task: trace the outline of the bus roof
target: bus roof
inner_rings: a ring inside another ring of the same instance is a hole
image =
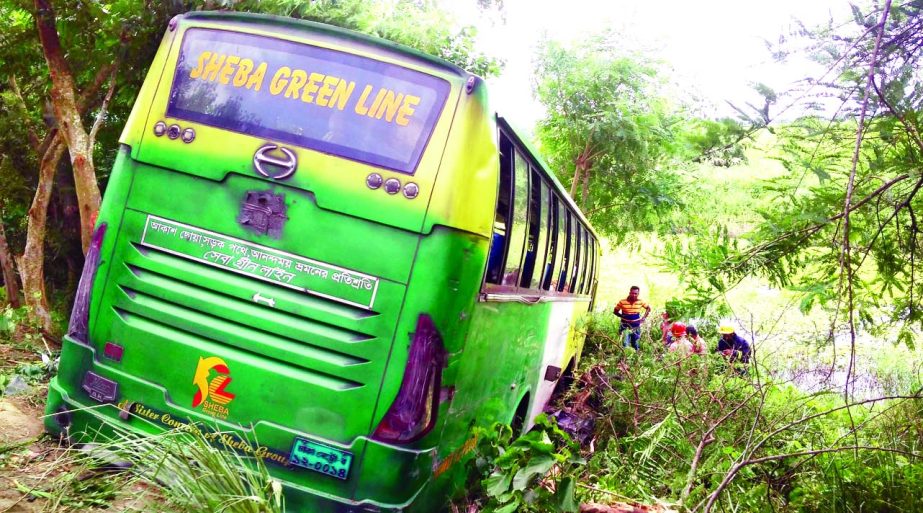
[[[452,63],[418,50],[392,41],[343,28],[307,20],[264,14],[215,11],[192,11],[181,16],[184,20],[226,23],[241,26],[256,26],[266,28],[271,28],[280,32],[295,35],[302,35],[306,33],[327,35],[339,39],[348,39],[355,43],[404,58],[410,57],[436,67],[444,71],[464,77],[471,74]]]
[[[508,120],[498,114],[497,117],[498,123],[521,147],[526,149],[532,159],[541,169],[544,175],[552,181],[554,187],[597,239],[599,240],[600,236],[586,218],[581,210],[576,204],[564,187],[538,152],[529,141],[520,136],[520,132],[512,126]]]

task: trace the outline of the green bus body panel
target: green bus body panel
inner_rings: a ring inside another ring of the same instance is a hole
[[[430,203],[423,231],[427,232],[435,225],[450,226],[489,238],[492,233],[494,218],[493,214],[498,195],[498,150],[495,118],[488,105],[486,86],[482,80],[475,79],[474,87],[470,94],[461,97],[455,117],[452,136],[447,141],[443,161]]]
[[[510,421],[518,405],[543,388],[541,358],[563,367],[583,344],[572,322],[587,309],[587,301],[556,298],[531,304],[491,301],[481,295],[496,202],[499,172],[496,118],[489,108],[484,82],[436,58],[343,30],[287,19],[236,14],[200,13],[180,17],[166,33],[123,132],[97,224],[107,226],[89,302],[88,343],[65,335],[58,375],[49,386],[47,429],[83,441],[118,428],[143,434],[171,428],[203,429],[216,445],[263,461],[285,487],[288,510],[317,513],[356,511],[439,511],[465,481],[463,462],[471,450],[470,427]],[[181,40],[191,27],[238,31],[346,52],[431,75],[450,84],[445,104],[412,176],[292,145],[299,167],[291,178],[277,181],[255,173],[254,152],[269,140],[164,116]],[[400,391],[420,316],[427,315],[439,333],[446,355],[434,425],[421,439],[398,445],[371,439]],[[297,437],[352,454],[349,474],[342,479],[292,465],[288,459]],[[261,234],[241,224],[245,201],[252,192],[282,199],[285,220],[278,234]],[[420,194],[413,199],[366,186],[366,177],[372,172],[419,185]],[[118,384],[116,399],[109,405],[92,398],[84,386],[89,372]],[[196,138],[189,144],[152,133],[156,121],[195,128]],[[72,411],[68,430],[52,413]],[[552,344],[560,354],[543,354]]]
[[[389,241],[349,251],[370,262],[369,253],[396,264],[391,270],[371,264],[364,270],[383,273],[373,312],[265,283],[141,244],[150,209],[160,217],[243,240],[249,237],[234,221],[233,197],[251,185],[248,178],[230,179],[221,184],[131,161],[123,150],[117,161],[100,219],[108,228],[91,305],[91,328],[89,348],[66,337],[60,372],[54,383],[48,410],[52,413],[66,397],[69,409],[96,405],[80,387],[87,370],[119,383],[119,400],[138,403],[173,420],[195,422],[238,433],[281,455],[287,455],[295,436],[305,436],[356,455],[348,482],[301,469],[270,465],[272,474],[292,484],[292,504],[313,504],[311,497],[334,497],[383,505],[408,505],[431,478],[439,437],[449,404],[441,405],[438,428],[413,448],[401,449],[368,440],[368,436],[398,392],[418,313],[428,313],[440,327],[448,352],[461,356],[467,325],[465,318],[475,302],[486,259],[487,239],[439,226],[426,237],[348,217],[340,219],[359,240]],[[228,391],[236,394],[223,420],[191,406],[196,388],[192,380],[199,358],[220,356],[231,370]],[[165,422],[142,419],[120,420],[115,406],[86,415],[86,428],[102,421],[146,432],[166,427]],[[308,234],[277,241],[284,251],[342,265],[322,252],[331,250]],[[332,214],[321,210],[307,199],[290,202],[289,215],[324,225]],[[254,285],[277,301],[271,310],[249,301]],[[122,361],[115,363],[101,356],[108,341],[124,347]],[[170,202],[152,191],[151,185],[171,183]],[[420,512],[442,500],[431,493],[431,501]],[[398,279],[409,280],[412,293]],[[442,384],[453,379],[447,369]]]

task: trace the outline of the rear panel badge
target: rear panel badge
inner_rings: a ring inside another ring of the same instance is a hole
[[[242,226],[251,231],[277,239],[281,237],[284,224],[287,219],[284,194],[275,194],[269,191],[248,191],[243,200],[237,220]]]
[[[254,169],[262,176],[276,180],[283,180],[292,176],[297,169],[297,158],[295,154],[287,148],[272,144],[266,144],[258,149],[255,153],[253,159]]]
[[[193,409],[202,406],[203,412],[219,419],[226,420],[229,413],[227,406],[236,396],[227,390],[232,380],[228,366],[221,357],[211,356],[209,357],[200,357],[196,369],[192,382],[197,388],[192,403]]]

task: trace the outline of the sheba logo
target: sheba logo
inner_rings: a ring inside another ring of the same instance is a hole
[[[232,380],[228,366],[221,358],[213,356],[205,358],[200,356],[193,380],[193,384],[199,388],[194,395],[192,404],[193,408],[202,406],[204,412],[223,420],[227,418],[229,412],[227,406],[236,396],[226,390]],[[213,369],[217,375],[211,377]]]
[[[282,97],[341,111],[350,110],[355,114],[403,126],[408,126],[421,101],[420,96],[369,84],[356,89],[356,82],[339,77],[281,65],[269,78],[268,93],[273,96]],[[193,79],[224,84],[257,92],[261,92],[269,70],[266,62],[255,63],[252,59],[209,51],[203,51],[198,58],[196,67],[190,71],[189,77]]]

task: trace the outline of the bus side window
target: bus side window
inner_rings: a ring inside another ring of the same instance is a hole
[[[575,216],[573,226],[573,235],[575,240],[573,262],[573,271],[571,277],[569,290],[575,294],[579,293],[579,277],[582,272],[584,266],[583,257],[583,235],[581,227],[582,226]]]
[[[585,294],[589,294],[589,286],[592,276],[593,262],[592,255],[593,239],[589,231],[585,231],[586,241],[584,248],[586,253],[585,258],[586,263],[581,281],[581,293]]]
[[[532,166],[530,174],[531,178],[529,212],[529,230],[527,240],[526,256],[524,261],[523,270],[520,286],[526,288],[537,289],[541,278],[545,249],[545,240],[547,235],[543,215],[542,191],[543,183],[536,168]]]
[[[556,276],[555,266],[560,261],[557,257],[558,239],[558,204],[555,195],[551,193],[549,199],[549,239],[548,258],[546,264],[546,268],[543,285],[544,290],[553,290],[556,283],[553,276]]]
[[[596,282],[599,281],[599,273],[602,272],[599,266],[601,261],[600,262],[599,253],[600,248],[599,245],[599,240],[593,242],[593,283],[590,284],[590,291],[592,292],[593,288],[596,287]]]
[[[509,139],[501,133],[500,138],[500,170],[498,196],[491,245],[488,260],[488,265],[486,281],[490,283],[501,284],[507,235],[508,231],[512,189],[513,148]]]
[[[567,291],[567,278],[570,272],[572,264],[573,247],[572,226],[573,220],[572,215],[565,205],[561,205],[565,215],[564,232],[565,241],[562,265],[560,269],[559,279],[557,287],[557,291]]]
[[[592,233],[587,229],[587,261],[587,267],[584,284],[584,294],[590,294],[590,285],[592,280],[594,264],[593,257],[593,249],[594,239]]]
[[[555,227],[555,238],[556,244],[554,260],[554,267],[551,280],[551,290],[555,291],[559,291],[560,275],[563,264],[566,245],[566,214],[563,204],[559,198],[555,196],[554,201]]]
[[[519,151],[515,151],[515,160],[513,172],[513,180],[514,184],[512,218],[508,231],[510,239],[507,254],[506,264],[501,285],[518,286],[524,257],[525,240],[528,226],[529,186],[529,167],[527,162]]]
[[[568,250],[568,270],[567,281],[565,286],[565,290],[570,293],[574,293],[574,283],[576,275],[578,263],[578,247],[579,241],[577,238],[577,225],[580,223],[576,216],[571,211],[569,227],[569,236],[570,242]]]
[[[540,280],[536,287],[541,289],[548,290],[550,284],[554,253],[554,212],[553,208],[554,202],[548,185],[543,179],[541,182],[541,202],[542,208],[540,242],[539,247],[541,254],[541,260],[545,263],[540,270],[539,276]]]
[[[580,264],[580,268],[575,290],[579,294],[584,294],[585,278],[588,265],[587,256],[587,245],[588,243],[587,232],[581,223],[578,227],[581,244],[579,248],[580,254],[579,258]]]
[[[582,294],[583,281],[586,270],[586,243],[587,245],[586,233],[582,224],[578,223],[577,226],[577,232],[579,243],[577,248],[578,254],[576,261],[578,262],[578,268],[576,276],[575,276],[573,289],[576,294]]]

